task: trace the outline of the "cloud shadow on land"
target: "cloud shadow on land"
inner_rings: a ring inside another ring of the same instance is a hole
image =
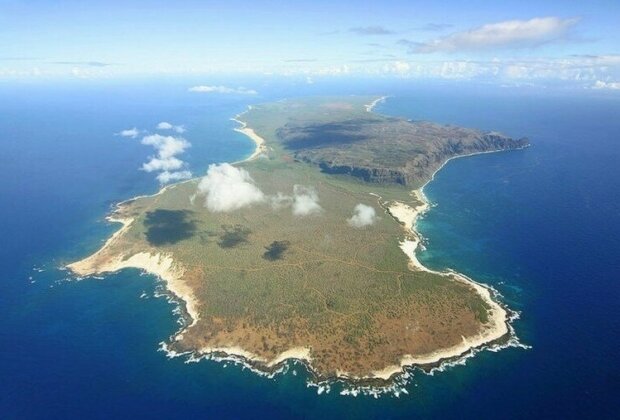
[[[299,126],[288,124],[277,130],[277,135],[283,140],[285,145],[289,150],[296,151],[307,149],[314,149],[324,147],[328,147],[343,144],[349,144],[369,139],[369,137],[364,131],[364,126],[373,123],[372,121],[354,119],[354,120],[332,123],[328,123],[314,124]]]
[[[270,261],[274,261],[282,259],[284,252],[288,249],[290,245],[290,241],[273,241],[269,246],[265,247],[266,251],[263,255],[263,258]]]
[[[244,244],[248,242],[248,237],[251,232],[251,230],[244,226],[240,225],[222,225],[222,229],[225,231],[219,236],[218,245],[222,248],[232,248]]]
[[[192,212],[187,210],[170,210],[158,209],[147,213],[143,224],[147,228],[145,235],[148,242],[152,245],[168,245],[178,243],[178,242],[192,237],[197,230],[196,223],[190,219]]]

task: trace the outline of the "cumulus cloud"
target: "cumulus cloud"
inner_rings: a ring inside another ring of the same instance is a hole
[[[205,207],[212,212],[230,212],[265,200],[265,196],[261,190],[256,186],[254,181],[248,172],[244,169],[235,167],[227,163],[222,164],[213,164],[209,166],[207,173],[202,179],[198,186],[198,193],[205,196]]]
[[[312,188],[300,185],[293,185],[293,195],[287,195],[280,192],[274,195],[268,196],[261,191],[247,170],[233,166],[227,163],[210,165],[206,174],[199,183],[197,193],[205,198],[204,204],[207,209],[213,212],[230,212],[259,203],[268,203],[275,211],[290,207],[294,216],[306,216],[318,213],[322,211],[316,191]]]
[[[392,58],[377,57],[363,60],[349,60],[346,65],[330,66],[319,65],[310,67],[300,66],[291,66],[281,73],[290,76],[299,76],[300,81],[309,76],[317,82],[323,76],[340,76],[351,74],[374,76],[396,76],[404,78],[421,79],[478,80],[487,83],[494,83],[498,86],[534,86],[546,87],[564,85],[591,89],[597,80],[605,82],[620,82],[620,54],[595,55],[589,54],[555,56],[535,55],[520,55],[511,57],[503,54],[499,55],[464,59],[459,57],[421,60],[411,56],[407,58],[400,56]],[[566,39],[573,35],[568,33]]]
[[[189,170],[185,169],[187,163],[177,157],[186,151],[191,145],[187,140],[181,137],[169,136],[165,136],[158,134],[150,134],[142,137],[141,143],[154,148],[156,152],[156,156],[150,156],[148,161],[142,165],[141,169],[146,172],[160,172],[155,178],[162,184],[166,184],[170,182],[191,178],[192,174]],[[123,130],[115,134],[124,137],[135,138],[144,130],[138,130],[135,126],[134,128]],[[185,131],[182,126],[175,126],[167,122],[162,122],[157,125],[157,129],[164,130],[173,130],[180,132],[179,128]]]
[[[166,170],[162,172],[156,177],[158,181],[162,184],[166,184],[172,182],[188,179],[192,177],[192,173],[187,170],[182,171],[170,172]]]
[[[362,228],[374,224],[377,219],[376,212],[374,208],[370,206],[360,203],[355,206],[353,216],[347,220],[348,224],[353,227],[358,228]]]
[[[387,64],[383,68],[385,73],[391,73],[400,75],[404,75],[409,74],[411,70],[411,66],[409,63],[401,61],[394,61]]]
[[[574,55],[565,57],[553,58],[538,57],[521,59],[497,58],[486,60],[441,60],[421,62],[412,60],[408,61],[395,61],[383,64],[376,74],[390,74],[408,78],[432,78],[458,80],[479,80],[496,82],[500,85],[525,85],[534,84],[543,86],[561,83],[575,85],[591,89],[597,81],[608,82],[620,81],[620,55]]]
[[[295,216],[305,216],[322,211],[322,207],[319,204],[318,196],[314,188],[300,185],[293,185],[293,195],[287,195],[280,192],[269,197],[270,204],[274,210],[279,210],[285,208],[291,207],[292,211]]]
[[[139,131],[135,126],[134,128],[123,130],[115,134],[123,137],[136,138],[139,134],[140,133]]]
[[[186,166],[186,163],[178,158],[177,156],[185,152],[191,145],[188,141],[181,137],[167,136],[163,136],[159,134],[152,134],[142,138],[141,144],[152,146],[157,152],[157,156],[150,157],[150,160],[142,165],[142,170],[149,172],[153,172],[160,171],[157,177],[158,181],[163,184],[189,178],[193,175],[187,170],[179,170]]]
[[[408,45],[410,53],[418,53],[453,52],[499,48],[515,48],[534,47],[564,38],[580,19],[574,18],[563,19],[558,17],[545,17],[526,20],[512,20],[488,24],[469,30],[455,33],[426,42],[421,43],[404,40],[399,41],[400,44]]]
[[[274,210],[278,210],[287,207],[291,206],[293,203],[293,197],[284,194],[280,192],[278,192],[275,196],[271,196],[270,198],[271,204]]]
[[[349,29],[349,32],[355,33],[359,35],[388,35],[393,33],[393,31],[387,29],[381,26],[367,26],[365,27],[354,27]]]
[[[192,145],[182,137],[164,136],[158,134],[154,134],[143,137],[142,144],[153,146],[158,152],[160,159],[166,159],[182,153]]]
[[[294,185],[294,192],[292,206],[292,211],[295,216],[306,216],[320,212],[322,209],[319,203],[317,192],[312,188],[299,185]]]
[[[183,133],[187,130],[181,125],[174,125],[168,122],[162,121],[155,127],[159,130],[173,130],[178,133]]]
[[[607,82],[599,80],[597,80],[592,87],[594,89],[599,89],[616,90],[620,90],[620,82]]]
[[[179,169],[183,167],[185,163],[179,159],[175,157],[161,158],[153,157],[147,162],[142,165],[142,169],[147,172],[162,171],[173,171]]]
[[[233,88],[224,86],[218,86],[198,85],[200,86],[195,86],[188,89],[189,92],[206,93],[234,94],[252,95],[256,95],[258,92],[255,90],[242,87]]]
[[[173,127],[173,125],[167,122],[160,122],[157,126],[156,128],[160,130],[165,130],[172,129]]]

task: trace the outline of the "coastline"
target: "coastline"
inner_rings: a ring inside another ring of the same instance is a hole
[[[391,366],[374,373],[378,377],[386,380],[402,372],[404,368],[411,366],[422,366],[435,364],[445,360],[463,356],[472,350],[482,347],[500,339],[511,333],[510,323],[511,319],[507,310],[492,297],[490,287],[453,270],[438,271],[429,269],[418,260],[416,253],[421,244],[421,236],[416,228],[417,220],[432,207],[424,192],[424,188],[434,179],[436,174],[449,162],[454,159],[492,153],[503,152],[508,150],[495,150],[456,156],[448,159],[434,172],[429,180],[421,187],[410,192],[419,203],[415,208],[398,201],[392,202],[387,208],[392,217],[402,224],[405,231],[410,237],[400,242],[400,248],[409,259],[410,268],[415,271],[423,271],[453,278],[453,280],[462,282],[472,287],[491,308],[490,325],[475,336],[468,338],[463,337],[463,343],[448,348],[420,356],[404,355],[399,365]]]
[[[238,123],[242,126],[234,129],[234,131],[241,133],[245,135],[251,139],[255,144],[255,150],[250,156],[243,160],[234,162],[233,164],[238,164],[251,161],[257,158],[267,152],[267,149],[265,140],[257,134],[255,132],[252,128],[247,128],[247,123],[239,119],[246,111],[243,112],[230,119]],[[248,111],[253,108],[249,105]]]
[[[370,103],[365,105],[365,108],[367,112],[373,112],[373,109],[380,103],[386,100],[389,96],[387,95],[383,96],[382,96],[374,100]]]
[[[188,323],[171,337],[174,341],[182,338],[183,331],[197,322],[199,318],[198,303],[192,291],[182,279],[185,269],[175,262],[170,255],[142,252],[125,259],[121,256],[111,259],[105,257],[105,253],[128,229],[135,219],[114,217],[114,212],[104,218],[109,222],[122,224],[121,228],[114,232],[98,250],[85,258],[66,265],[65,268],[79,277],[83,277],[112,272],[121,270],[125,268],[133,268],[140,269],[161,279],[165,284],[166,290],[184,305]],[[246,123],[238,119],[243,113],[231,118],[243,126],[233,129],[249,137],[256,145],[254,152],[247,158],[232,164],[238,164],[253,160],[266,151],[265,140],[256,134],[253,129],[248,128]],[[156,193],[150,195],[146,194],[135,196],[117,203],[114,208],[120,209],[124,204],[141,198],[154,197],[162,194],[168,189],[184,183],[194,181],[200,177],[178,182],[161,187]],[[303,353],[294,351],[290,353],[299,356]],[[258,356],[252,355],[252,359],[259,360]],[[221,349],[223,353],[225,349]]]
[[[108,222],[122,224],[122,227],[113,233],[111,237],[107,239],[103,246],[93,254],[83,259],[67,265],[66,268],[79,275],[89,275],[90,269],[98,258],[102,255],[104,251],[114,243],[123,233],[127,231],[134,219],[132,218],[116,218],[110,215],[105,218]],[[117,207],[121,204],[119,203]]]
[[[297,360],[302,362],[311,368],[312,359],[310,355],[311,349],[307,347],[296,347],[283,351],[271,360],[263,358],[238,346],[226,346],[222,347],[203,347],[192,353],[197,353],[198,358],[220,353],[230,356],[238,358],[245,362],[259,363],[269,369],[275,368],[289,360]],[[254,365],[249,364],[249,367],[254,368]]]
[[[355,377],[343,371],[338,371],[335,380],[364,381],[379,379],[387,382],[404,373],[406,368],[433,366],[444,361],[460,357],[475,349],[482,347],[507,335],[510,331],[507,311],[491,297],[491,292],[489,288],[453,271],[437,272],[424,267],[417,259],[415,253],[420,243],[420,236],[416,229],[416,222],[423,213],[429,210],[430,206],[422,190],[450,160],[479,154],[503,151],[498,150],[452,157],[444,162],[423,186],[412,191],[420,204],[414,208],[400,202],[392,202],[388,209],[396,221],[403,223],[405,230],[410,236],[401,242],[401,248],[410,260],[410,268],[414,271],[425,271],[451,277],[456,281],[461,281],[471,286],[489,305],[492,309],[489,317],[492,325],[469,339],[463,338],[463,342],[449,348],[418,356],[403,355],[399,364],[388,366],[363,377]],[[112,235],[98,251],[86,258],[65,266],[76,275],[85,276],[116,271],[126,268],[137,268],[156,276],[164,282],[166,290],[185,307],[186,324],[169,338],[170,342],[181,340],[186,329],[195,324],[199,320],[198,302],[192,291],[182,279],[185,269],[173,260],[172,256],[160,253],[141,252],[126,258],[122,255],[106,259],[104,253],[112,245],[128,230],[134,219],[128,218],[116,218],[112,215],[105,218],[109,221],[121,223],[122,227]],[[240,361],[249,367],[266,373],[289,360],[298,360],[305,364],[310,372],[315,372],[312,366],[311,348],[297,347],[286,350],[269,361],[238,346],[226,346],[224,347],[204,347],[185,354],[190,354],[193,359],[205,357],[220,353]],[[248,158],[232,163],[237,164],[254,160],[267,151],[265,140],[252,129],[247,127],[247,123],[239,119],[246,111],[230,119],[242,125],[234,130],[247,136],[257,145],[254,151]],[[364,106],[370,113],[376,105],[389,96],[383,96]],[[154,196],[161,194],[167,189],[191,180],[186,180],[162,187]],[[163,344],[163,348],[170,357],[181,356]],[[116,204],[118,209],[124,203],[150,195],[140,195]]]
[[[416,252],[420,245],[420,235],[416,229],[416,223],[420,216],[430,208],[421,188],[413,191],[417,198],[422,199],[422,203],[414,208],[399,202],[395,202],[387,208],[391,215],[402,224],[405,231],[411,237],[403,239],[400,244],[400,248],[410,260],[409,266],[412,271],[424,271],[438,275],[449,277],[453,280],[462,282],[473,288],[491,308],[489,316],[489,320],[478,334],[472,337],[462,337],[463,342],[448,348],[417,356],[405,355],[401,358],[400,364],[387,367],[380,371],[374,372],[375,376],[386,380],[403,371],[404,367],[430,365],[438,363],[444,360],[460,357],[470,351],[500,339],[510,332],[508,323],[509,319],[507,311],[492,298],[490,289],[485,285],[479,283],[461,274],[451,270],[441,271],[432,270],[426,267],[417,259]]]

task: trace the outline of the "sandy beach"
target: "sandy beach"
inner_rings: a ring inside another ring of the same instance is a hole
[[[247,123],[238,118],[243,114],[240,114],[235,117],[231,119],[241,125],[241,127],[233,129],[249,137],[256,145],[255,151],[247,158],[243,160],[234,163],[241,163],[253,160],[257,158],[261,155],[267,152],[266,144],[264,139],[257,134],[255,132],[253,129],[247,127]]]
[[[94,274],[93,268],[96,262],[103,258],[104,251],[108,249],[112,245],[127,231],[133,221],[133,218],[116,218],[112,216],[107,216],[106,220],[113,223],[121,223],[123,226],[115,232],[112,235],[97,252],[82,260],[67,265],[68,269],[77,274],[83,276]]]
[[[130,225],[130,221],[114,234],[99,251],[85,259],[67,266],[71,271],[80,276],[85,276],[113,272],[128,268],[137,268],[157,276],[165,282],[166,289],[179,299],[185,303],[185,308],[191,320],[188,326],[195,324],[199,318],[198,303],[191,288],[182,280],[185,270],[176,263],[171,256],[159,253],[140,252],[127,258],[123,255],[116,255],[112,257],[105,255],[109,247]]]
[[[375,106],[379,103],[383,101],[389,97],[387,96],[383,96],[376,99],[370,103],[364,106],[367,112],[372,112]]]

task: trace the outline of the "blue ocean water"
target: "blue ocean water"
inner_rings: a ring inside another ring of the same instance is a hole
[[[421,86],[406,81],[326,80],[309,85],[300,80],[263,79],[220,82],[257,88],[259,96],[199,95],[186,92],[195,80],[168,80],[15,84],[0,86],[0,174],[5,182],[0,184],[0,277],[3,285],[0,294],[0,418],[137,417],[166,418],[192,416],[226,418],[261,417],[358,417],[381,418],[444,417],[612,417],[620,407],[615,397],[620,381],[620,365],[614,353],[620,346],[620,166],[620,98],[592,92],[544,92],[452,85]],[[160,120],[185,125],[192,147],[185,157],[194,173],[201,174],[211,162],[238,160],[252,152],[253,144],[232,129],[237,125],[229,119],[252,103],[302,94],[393,94],[377,111],[388,114],[502,131],[513,136],[529,136],[533,146],[523,151],[482,155],[451,161],[424,190],[435,206],[419,224],[428,246],[419,258],[431,267],[456,269],[498,288],[509,306],[521,312],[515,332],[531,349],[510,348],[497,353],[481,352],[466,363],[429,376],[416,371],[405,396],[340,396],[337,389],[318,395],[316,388],[307,388],[304,367],[296,366],[274,379],[263,378],[237,366],[209,361],[187,364],[181,359],[167,359],[157,346],[178,328],[173,304],[154,296],[158,286],[155,279],[130,269],[101,279],[73,282],[59,266],[94,251],[115,228],[103,220],[113,202],[158,190],[153,175],[137,170],[152,152],[137,141],[112,135],[125,128],[152,129]]]

